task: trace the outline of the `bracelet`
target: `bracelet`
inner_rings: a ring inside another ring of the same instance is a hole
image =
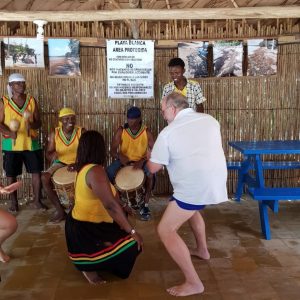
[[[130,232],[131,235],[134,235],[136,232],[135,228],[134,230],[133,228]]]

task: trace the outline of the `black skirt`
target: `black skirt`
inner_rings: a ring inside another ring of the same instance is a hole
[[[109,271],[122,278],[127,278],[131,272],[135,262],[136,258],[139,253],[137,243],[132,237],[132,236],[123,230],[115,223],[95,223],[75,220],[72,216],[72,212],[70,212],[67,217],[65,225],[65,233],[69,257],[75,266],[80,271],[85,271],[89,272],[94,271]]]

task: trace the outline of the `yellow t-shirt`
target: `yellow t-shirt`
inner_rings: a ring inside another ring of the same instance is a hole
[[[70,140],[68,140],[65,136],[61,127],[59,127],[55,128],[55,149],[58,155],[58,160],[63,163],[66,164],[71,164],[75,163],[76,159],[77,150],[79,142],[79,138],[80,138],[82,132],[82,128],[78,126],[75,126],[74,130],[71,136]]]
[[[143,125],[142,125],[139,131],[135,134],[131,132],[130,128],[123,129],[121,137],[121,141],[120,152],[128,157],[130,161],[137,161],[141,159],[146,157],[148,145],[147,127]]]
[[[186,97],[187,97],[187,87],[185,86],[182,90],[178,89],[175,85],[175,87],[174,91]]]
[[[28,94],[24,103],[21,108],[11,99],[7,96],[2,97],[4,108],[4,124],[9,127],[11,120],[17,120],[20,124],[19,128],[17,132],[17,136],[16,140],[14,140],[8,136],[3,135],[2,144],[2,150],[7,151],[23,151],[27,150],[32,151],[36,150],[41,149],[38,138],[38,130],[30,129],[30,130],[28,135],[27,129],[26,122],[23,116],[24,112],[28,111],[33,115],[35,108],[36,104],[34,98]]]
[[[86,182],[86,176],[89,171],[96,165],[94,164],[88,164],[81,169],[77,175],[75,183],[75,203],[74,207],[72,211],[72,217],[77,220],[90,222],[97,223],[104,222],[113,223],[113,220],[103,205],[101,199],[98,198],[89,187]],[[111,188],[114,195],[117,193],[115,189],[111,184]]]

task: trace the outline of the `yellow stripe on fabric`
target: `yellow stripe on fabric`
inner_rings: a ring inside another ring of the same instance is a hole
[[[127,247],[125,246],[133,241],[136,241],[132,238],[129,238],[131,239],[125,241],[119,245],[111,251],[106,253],[102,255],[97,256],[93,258],[83,257],[78,258],[74,258],[70,257],[72,261],[83,261],[81,260],[89,261],[93,261],[101,259],[112,255],[120,249],[120,248],[125,247]]]
[[[105,257],[96,261],[73,261],[74,264],[82,265],[87,264],[95,264],[106,261],[122,253],[129,248],[136,242],[134,241],[132,241],[117,252],[113,254],[108,257],[105,258]]]

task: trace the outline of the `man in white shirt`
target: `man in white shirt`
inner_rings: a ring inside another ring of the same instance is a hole
[[[174,193],[158,226],[158,233],[168,252],[178,265],[184,274],[186,280],[183,284],[166,289],[170,294],[176,296],[186,296],[204,292],[204,287],[193,265],[190,254],[205,259],[209,259],[210,255],[207,248],[204,221],[199,211],[209,204],[216,204],[228,200],[226,187],[227,173],[226,162],[222,146],[219,122],[210,115],[195,112],[189,105],[186,97],[178,93],[173,92],[163,99],[161,109],[168,126],[162,130],[155,143],[147,167],[151,173],[158,172],[165,164],[167,168]],[[190,251],[177,232],[181,225],[188,220],[196,240],[197,247]]]

